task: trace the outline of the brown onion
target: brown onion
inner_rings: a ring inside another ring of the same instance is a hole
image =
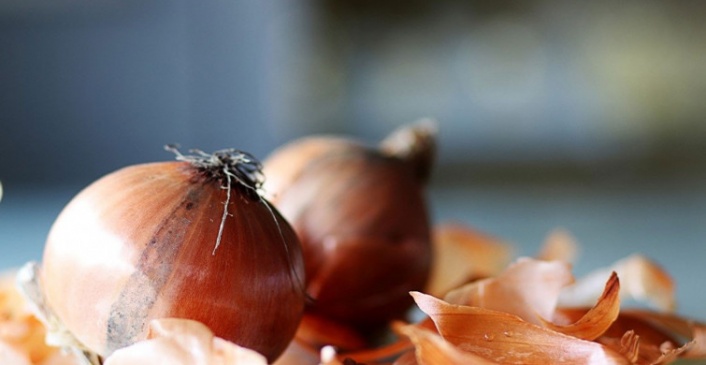
[[[303,246],[308,292],[315,300],[307,311],[364,329],[369,329],[403,315],[413,302],[408,293],[416,288],[422,289],[428,277],[431,261],[430,228],[424,189],[429,175],[434,154],[434,125],[426,122],[403,128],[390,135],[377,147],[369,147],[352,140],[333,137],[309,137],[295,141],[276,150],[263,164],[267,178],[262,190],[293,226]]]
[[[193,156],[185,156],[173,149],[181,161],[144,164],[124,168],[99,179],[77,195],[60,214],[49,233],[43,259],[42,278],[46,302],[72,334],[89,349],[104,356],[144,338],[151,319],[173,317],[196,320],[208,326],[217,336],[262,353],[270,362],[280,355],[293,337],[304,310],[304,272],[300,244],[290,225],[256,190],[262,181],[259,163],[241,151],[225,150],[209,155],[200,152]]]

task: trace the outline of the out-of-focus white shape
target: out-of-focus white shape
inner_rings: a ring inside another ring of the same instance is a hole
[[[579,245],[573,235],[568,230],[561,228],[557,228],[549,233],[537,256],[538,259],[548,261],[563,261],[569,263],[575,263],[580,249]]]
[[[593,305],[602,292],[605,282],[612,272],[616,272],[620,280],[621,288],[620,297],[624,300],[631,299],[651,304],[661,310],[669,312],[674,310],[676,305],[674,291],[674,284],[668,273],[653,261],[639,254],[635,254],[616,262],[609,267],[599,268],[576,281],[574,285],[564,288],[559,300],[559,306],[570,307]]]

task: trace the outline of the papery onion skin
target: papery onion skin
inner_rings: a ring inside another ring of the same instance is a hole
[[[267,178],[262,189],[293,226],[303,245],[308,292],[315,300],[307,311],[367,330],[402,316],[412,303],[409,291],[423,288],[428,278],[431,264],[430,224],[424,192],[433,153],[434,131],[427,125],[416,125],[402,132],[420,133],[421,149],[399,147],[401,139],[395,138],[393,144],[388,137],[379,147],[370,147],[354,141],[337,137],[310,137],[294,141],[273,152],[264,162],[264,172]]]
[[[89,349],[105,356],[144,337],[150,319],[169,317],[192,319],[206,324],[217,336],[262,353],[271,362],[280,355],[293,337],[303,312],[305,297],[303,285],[304,275],[301,247],[293,230],[277,210],[251,191],[233,182],[220,244],[216,246],[228,191],[225,182],[208,176],[188,162],[162,162],[128,167],[101,178],[79,193],[62,211],[50,231],[44,252],[42,278],[47,301],[60,320]]]

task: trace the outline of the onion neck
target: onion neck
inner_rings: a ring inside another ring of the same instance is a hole
[[[380,152],[384,155],[400,159],[408,163],[412,168],[414,174],[418,181],[422,182],[426,182],[430,179],[433,163],[436,156],[436,147],[437,123],[429,119],[423,119],[413,124],[404,126],[394,131],[381,141],[378,148]]]

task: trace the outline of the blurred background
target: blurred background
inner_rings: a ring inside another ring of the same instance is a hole
[[[129,164],[172,159],[162,146],[171,142],[208,151],[234,146],[263,158],[278,145],[310,133],[338,133],[374,143],[399,126],[427,116],[438,120],[440,151],[429,195],[434,221],[458,220],[516,245],[518,254],[533,255],[551,229],[567,228],[584,247],[574,271],[579,275],[638,251],[658,261],[675,277],[680,312],[706,319],[706,268],[706,99],[706,3],[695,1],[578,1],[536,0],[523,2],[442,0],[436,1],[312,0],[308,1],[140,0],[5,0],[0,3],[0,177],[5,192],[0,207],[0,270],[40,258],[45,236],[58,212],[80,189],[102,175]]]

